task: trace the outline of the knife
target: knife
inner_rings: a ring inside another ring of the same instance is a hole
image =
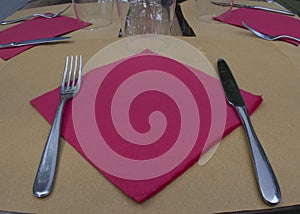
[[[216,5],[223,6],[229,6],[241,8],[247,8],[263,10],[267,11],[272,12],[288,15],[293,16],[296,14],[294,13],[289,11],[277,9],[263,7],[261,6],[256,6],[241,4],[231,3],[223,2],[211,1],[211,3]]]
[[[228,103],[234,107],[246,131],[250,147],[251,155],[252,160],[255,171],[257,182],[262,196],[265,202],[269,205],[275,205],[279,203],[281,199],[281,195],[280,188],[275,175],[268,159],[256,135],[252,125],[249,117],[247,108],[241,95],[240,91],[236,82],[225,60],[220,58],[217,62],[219,76],[227,99]]]
[[[59,42],[63,41],[67,41],[71,39],[71,37],[52,37],[50,38],[44,38],[32,40],[27,40],[19,42],[13,42],[4,44],[0,44],[0,49],[3,48],[9,48],[22,46],[38,44],[51,43]]]

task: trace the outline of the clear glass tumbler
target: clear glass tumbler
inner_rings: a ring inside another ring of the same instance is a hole
[[[77,18],[82,21],[86,22],[90,22],[91,24],[90,26],[86,27],[86,29],[93,30],[102,28],[112,24],[113,9],[114,1],[115,0],[72,0],[73,2],[75,13]]]
[[[176,0],[117,0],[117,6],[120,18],[123,23],[123,30],[124,36],[132,36],[146,34],[153,34],[170,35],[174,14],[175,12]]]

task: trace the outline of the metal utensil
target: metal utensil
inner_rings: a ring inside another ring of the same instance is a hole
[[[44,38],[32,40],[27,40],[19,42],[13,42],[4,44],[0,44],[0,49],[5,48],[19,47],[22,46],[38,44],[51,43],[66,41],[70,40],[72,38],[70,37],[53,37],[49,38]]]
[[[235,109],[239,116],[246,131],[250,147],[252,160],[260,192],[265,202],[270,205],[274,205],[279,203],[281,199],[281,194],[279,186],[276,177],[274,173],[267,157],[256,135],[250,120],[248,113],[247,108],[241,95],[240,91],[230,70],[224,59],[218,59],[218,72],[228,103],[232,105]]]
[[[57,161],[58,155],[60,134],[61,128],[61,122],[64,106],[67,101],[68,100],[73,97],[79,92],[81,84],[82,66],[82,59],[81,55],[79,56],[72,57],[67,57],[65,67],[63,78],[61,85],[60,94],[61,99],[59,103],[49,135],[44,150],[38,169],[34,183],[33,190],[34,195],[39,198],[48,196],[51,192],[56,172]]]
[[[292,37],[294,36],[284,35],[276,35],[274,36],[265,34],[258,31],[249,26],[248,24],[243,21],[242,24],[250,31],[255,35],[263,39],[270,41],[277,40],[282,38],[286,38],[294,40],[300,42],[300,38]]]
[[[29,2],[32,0],[20,0],[16,1],[8,0],[1,0],[0,15],[0,21],[4,20],[5,19],[11,15],[15,12],[23,7]]]
[[[26,16],[12,20],[9,20],[0,22],[1,25],[4,25],[11,24],[19,22],[35,17],[40,17],[47,18],[49,19],[54,18],[62,14],[70,7],[72,6],[70,5],[69,4],[66,8],[59,12],[55,13],[44,13],[46,14],[38,13]]]
[[[211,1],[211,3],[216,5],[223,6],[229,6],[241,8],[247,8],[263,10],[267,11],[272,12],[288,15],[293,16],[296,14],[294,13],[289,11],[277,9],[270,8],[259,6],[248,5],[242,4],[230,3],[214,1]]]

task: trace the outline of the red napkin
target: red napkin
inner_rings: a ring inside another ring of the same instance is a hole
[[[23,22],[0,32],[0,43],[3,44],[13,42],[18,42],[26,40],[30,40],[42,38],[46,38],[59,36],[88,26],[90,23],[81,22],[76,19],[64,16],[58,16],[58,17],[50,19],[39,17],[29,20]],[[0,57],[5,60],[9,59],[34,46],[35,45],[30,45],[21,47],[0,49]]]
[[[80,92],[75,98],[67,103],[62,123],[62,136],[86,159],[93,165],[109,180],[127,195],[137,201],[141,202],[154,195],[196,163],[202,153],[216,143],[241,123],[233,109],[226,102],[220,81],[200,71],[182,64],[174,60],[147,52],[129,58],[97,68],[84,75]],[[59,87],[31,100],[31,104],[42,114],[47,121],[52,122],[59,100]],[[262,98],[242,90],[242,94],[251,114],[261,103]]]
[[[300,20],[286,15],[255,9],[243,8],[234,10],[230,10],[219,16],[214,19],[230,24],[238,26],[243,27],[242,21],[243,21],[256,30],[263,33],[271,35],[278,35],[283,34],[292,36],[300,38],[300,33],[299,28],[300,24]],[[289,42],[295,45],[299,45],[299,42],[289,39],[281,39],[284,41]]]

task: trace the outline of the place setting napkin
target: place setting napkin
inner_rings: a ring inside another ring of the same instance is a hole
[[[229,10],[223,14],[214,18],[217,20],[229,24],[241,27],[244,27],[242,23],[243,21],[256,30],[263,33],[271,35],[279,35],[283,34],[300,38],[300,33],[299,28],[300,24],[300,20],[290,16],[261,10],[255,9],[243,8],[235,9]],[[283,41],[291,43],[297,46],[299,45],[299,42],[289,39],[280,39]]]
[[[83,22],[76,19],[65,16],[60,16],[50,19],[39,17],[24,21],[0,32],[0,43],[2,44],[14,42],[20,42],[26,40],[31,40],[43,38],[47,38],[59,36],[78,30],[90,25],[90,23]],[[0,57],[4,60],[8,60],[21,53],[35,46],[36,45],[28,45],[26,46],[0,49]]]
[[[101,66],[92,69],[83,76],[81,89],[78,95],[66,104],[62,125],[62,137],[69,143],[106,178],[129,197],[140,203],[155,195],[197,162],[208,144],[212,146],[241,124],[233,108],[226,103],[225,97],[219,80],[199,70],[167,57],[147,51]],[[31,100],[31,105],[51,124],[59,101],[59,86]],[[242,94],[251,115],[262,102],[262,97],[242,90]],[[214,116],[221,106],[223,115]],[[216,125],[220,125],[223,129],[215,129]]]

